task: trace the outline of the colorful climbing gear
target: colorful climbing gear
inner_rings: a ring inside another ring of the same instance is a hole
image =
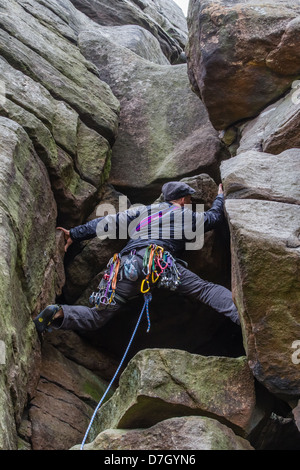
[[[102,309],[107,307],[110,305],[115,305],[115,295],[119,272],[120,270],[120,257],[117,252],[108,262],[107,267],[98,287],[98,291],[92,293],[89,299],[90,304],[94,304],[98,309]]]
[[[155,244],[151,244],[146,248],[143,260],[143,267],[142,271],[145,277],[141,282],[140,293],[145,294],[150,292],[152,286],[165,287],[175,291],[180,283],[180,276],[175,260],[172,255],[161,246]],[[132,251],[126,258],[124,263],[121,269],[121,259],[119,254],[117,253],[110,259],[106,269],[98,287],[98,291],[91,294],[90,299],[90,303],[95,305],[99,310],[116,305],[116,294],[117,282],[122,272],[126,278],[135,281],[138,279],[138,266],[135,251]]]
[[[176,261],[172,255],[162,247],[151,243],[146,250],[143,259],[143,272],[145,275],[141,285],[141,293],[149,292],[151,288],[150,281],[151,279],[152,285],[158,283],[158,287],[167,287],[172,290],[176,290],[180,283],[180,274],[176,265]]]

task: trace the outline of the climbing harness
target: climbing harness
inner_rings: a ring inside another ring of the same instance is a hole
[[[134,330],[127,347],[119,365],[112,379],[103,395],[96,408],[93,414],[86,432],[82,442],[80,450],[83,450],[83,448],[91,428],[96,415],[105,398],[111,387],[121,368],[126,357],[135,335],[141,320],[146,308],[147,316],[148,316],[148,312],[149,304],[152,298],[152,294],[145,294],[144,299],[144,304],[141,312],[139,316]],[[150,327],[149,321],[149,317],[148,320],[148,328],[147,333]]]
[[[157,284],[158,287],[167,287],[174,290],[180,285],[180,275],[176,266],[176,262],[172,255],[159,245],[151,244],[146,249],[143,259],[143,273],[145,277],[142,281],[140,290],[144,297],[144,304],[131,338],[119,365],[113,377],[95,410],[93,414],[81,445],[81,450],[83,450],[84,445],[91,428],[96,415],[121,368],[126,357],[135,335],[145,310],[148,323],[147,334],[151,327],[149,311],[149,304],[152,299],[152,295],[150,292],[152,286]],[[138,268],[135,250],[126,259],[121,270],[121,258],[119,254],[115,254],[110,260],[98,288],[98,292],[93,292],[89,301],[100,309],[107,308],[112,305],[115,305],[117,299],[116,288],[118,278],[123,270],[125,277],[131,280],[138,280]]]
[[[143,273],[146,277],[142,280],[140,290],[143,295],[150,292],[152,286],[156,284],[159,287],[165,287],[173,291],[176,290],[180,283],[180,275],[176,265],[176,261],[172,255],[161,246],[155,244],[151,244],[146,248],[143,260]],[[106,269],[98,287],[98,291],[91,294],[89,301],[96,306],[100,310],[106,308],[113,307],[116,303],[116,287],[118,278],[123,275],[130,280],[135,282],[138,278],[138,266],[135,251],[132,251],[126,258],[121,270],[121,259],[120,254],[116,253],[109,261]]]

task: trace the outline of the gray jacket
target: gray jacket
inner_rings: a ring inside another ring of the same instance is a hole
[[[173,256],[177,256],[190,246],[190,249],[197,249],[202,247],[204,233],[215,228],[224,221],[224,197],[221,193],[216,198],[212,206],[208,211],[202,212],[195,212],[186,206],[180,207],[174,205],[168,202],[147,206],[141,206],[129,209],[123,212],[94,219],[83,225],[75,227],[70,230],[70,235],[73,241],[81,241],[91,239],[97,236],[101,239],[107,238],[127,240],[126,246],[122,250],[121,254],[125,253],[145,247],[152,243],[161,246],[171,253]],[[193,245],[197,237],[202,238],[202,242]]]

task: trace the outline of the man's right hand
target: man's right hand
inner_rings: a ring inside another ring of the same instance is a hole
[[[73,243],[73,239],[72,241],[70,234],[70,231],[62,227],[57,227],[57,230],[61,230],[64,234],[64,236],[66,243],[64,248],[66,252],[71,244]]]

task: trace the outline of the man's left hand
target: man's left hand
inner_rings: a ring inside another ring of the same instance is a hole
[[[69,247],[73,242],[72,238],[70,236],[70,231],[61,227],[57,227],[57,230],[61,230],[64,234],[65,242],[66,240],[65,248],[65,252],[67,251]]]

